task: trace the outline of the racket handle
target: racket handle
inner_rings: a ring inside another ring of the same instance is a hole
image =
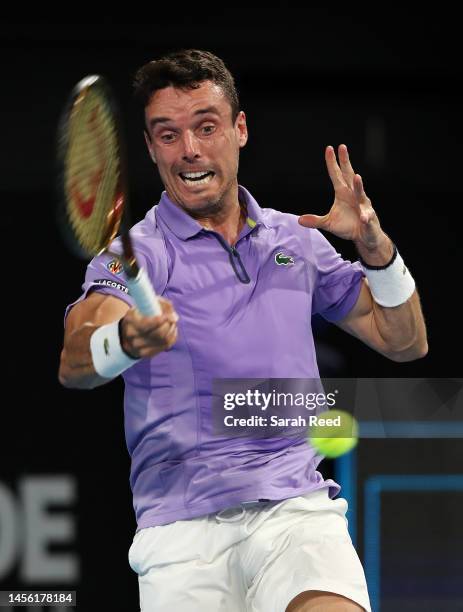
[[[162,313],[159,301],[153,289],[150,281],[146,273],[143,268],[140,268],[136,278],[127,278],[127,282],[130,294],[134,300],[137,308],[142,315],[147,316],[154,316],[159,315]]]

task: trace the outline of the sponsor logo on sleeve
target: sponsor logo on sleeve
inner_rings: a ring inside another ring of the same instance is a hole
[[[120,290],[121,291],[126,293],[130,293],[127,287],[116,281],[115,281],[108,279],[97,279],[93,281],[93,283],[109,287]]]
[[[123,271],[123,266],[120,260],[116,259],[114,259],[107,263],[107,268],[112,274],[116,275],[120,275]]]

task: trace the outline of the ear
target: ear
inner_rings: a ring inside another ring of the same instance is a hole
[[[236,134],[237,132],[238,143],[240,148],[244,147],[247,142],[248,138],[248,133],[245,113],[242,111],[240,111],[236,119],[235,124]]]
[[[152,142],[146,130],[144,130],[144,134],[145,140],[150,156],[155,164],[157,163],[153,150],[153,147]]]

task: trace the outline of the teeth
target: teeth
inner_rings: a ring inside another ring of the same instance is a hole
[[[212,174],[208,174],[210,175],[204,175],[204,179],[199,179],[193,180],[186,178],[184,180],[185,183],[191,185],[196,185],[205,184],[211,181],[214,175]],[[202,176],[201,173],[200,176]]]
[[[182,173],[182,177],[183,176],[187,178],[197,178],[205,175],[210,171],[206,171],[204,172],[198,172]]]
[[[188,185],[201,184],[205,184],[209,182],[214,176],[214,172],[209,170],[205,171],[199,172],[191,172],[183,173],[185,172],[179,173],[184,183]]]

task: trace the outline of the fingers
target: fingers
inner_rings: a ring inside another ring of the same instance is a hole
[[[327,146],[325,152],[325,159],[329,175],[335,189],[336,190],[342,187],[348,186],[348,183],[342,173],[341,169],[338,164],[336,159],[336,155],[332,146]]]
[[[171,324],[170,328],[167,332],[165,338],[166,347],[165,351],[166,350],[175,344],[176,341],[178,336],[178,328],[176,324]]]
[[[374,209],[370,206],[368,206],[360,205],[360,219],[362,223],[369,224],[376,216]]]
[[[357,174],[354,174],[353,181],[353,188],[356,196],[360,201],[363,200],[367,199],[364,191],[363,182],[361,175]]]
[[[354,189],[355,195],[359,205],[360,215],[360,219],[363,223],[367,224],[375,218],[375,212],[368,197],[366,195],[364,190],[362,178],[359,174],[354,174]]]
[[[341,172],[346,182],[351,189],[354,189],[354,178],[355,174],[351,164],[348,152],[347,145],[341,144],[338,148],[338,154]]]
[[[123,347],[131,354],[140,358],[143,357],[153,356],[158,353],[171,347],[177,339],[178,332],[177,327],[178,315],[175,311],[171,302],[164,298],[159,298],[162,314],[150,317],[141,315],[135,308],[130,309],[123,318],[122,327],[122,339]]]
[[[339,166],[337,161],[335,152],[333,146],[327,146],[325,153],[325,158],[329,174],[335,188],[338,187],[347,186],[354,190],[354,179],[355,173],[351,164],[347,147],[345,144],[341,144],[338,148]]]
[[[305,227],[311,228],[322,229],[327,229],[328,224],[328,220],[329,214],[323,215],[325,216],[320,216],[312,214],[305,214],[300,216],[298,220],[299,224]]]
[[[178,328],[175,322],[159,329],[157,334],[151,337],[136,338],[133,343],[136,348],[138,356],[141,358],[154,356],[160,352],[170,349],[176,342],[178,335]]]
[[[159,297],[160,306],[161,306],[162,313],[167,315],[171,314],[175,312],[174,309],[173,305],[171,301],[165,298]],[[177,317],[178,319],[178,314]]]
[[[166,298],[158,297],[161,309],[161,314],[154,316],[144,316],[135,308],[131,309],[126,316],[136,328],[138,330],[142,333],[146,333],[157,330],[166,322],[173,322],[178,320],[178,316],[173,307],[172,303]]]

